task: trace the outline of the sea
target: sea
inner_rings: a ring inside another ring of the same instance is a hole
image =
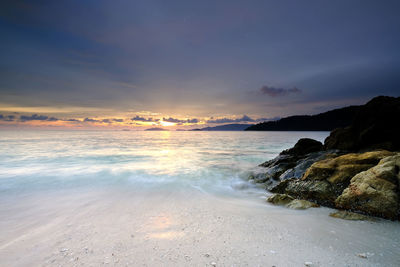
[[[283,150],[291,147],[301,138],[307,137],[322,141],[328,136],[328,132],[273,132],[131,131],[2,130],[0,134],[0,266],[378,266],[398,266],[400,259],[400,223],[376,218],[371,221],[348,221],[329,217],[333,209],[323,207],[304,210],[293,210],[265,202],[270,192],[248,181],[249,174],[264,171],[258,165],[276,156]]]
[[[19,131],[0,131],[0,194],[4,196],[10,194],[14,196],[23,193],[38,191],[54,191],[68,189],[79,189],[105,187],[120,187],[126,190],[151,190],[160,187],[166,188],[195,189],[209,193],[236,195],[240,197],[254,191],[254,186],[246,182],[249,175],[258,165],[278,155],[282,150],[292,147],[298,139],[306,137],[322,141],[328,136],[329,132],[284,132],[202,131],[96,131],[21,130]]]

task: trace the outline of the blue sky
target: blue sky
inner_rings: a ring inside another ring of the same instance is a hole
[[[312,114],[352,104],[361,104],[378,95],[400,96],[400,19],[398,14],[400,2],[396,1],[216,1],[70,1],[1,1],[0,8],[0,114],[6,116],[16,112],[27,116],[35,114],[65,119],[84,118],[148,116],[209,121],[226,118],[237,120],[245,115],[254,119],[278,117],[297,114]]]

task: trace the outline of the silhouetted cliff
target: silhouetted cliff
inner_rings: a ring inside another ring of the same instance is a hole
[[[247,131],[330,131],[337,128],[345,127],[351,125],[353,121],[361,107],[362,106],[351,106],[333,110],[315,115],[302,115],[286,117],[276,121],[272,121],[260,123],[249,127],[244,130]]]

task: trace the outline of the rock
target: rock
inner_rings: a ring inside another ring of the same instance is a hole
[[[280,205],[285,206],[292,209],[307,209],[313,207],[319,207],[319,205],[309,201],[305,200],[294,199],[294,198],[288,195],[284,194],[276,194],[271,196],[266,200],[269,202],[276,205]]]
[[[362,220],[373,221],[374,219],[368,216],[352,212],[341,210],[338,211],[333,213],[330,213],[329,216],[336,218],[338,218],[348,220]]]
[[[298,140],[294,147],[288,149],[281,152],[280,155],[289,155],[300,156],[308,154],[312,152],[317,152],[323,150],[323,144],[320,142],[313,139],[307,138],[303,138],[299,140]]]
[[[281,153],[279,156],[258,166],[266,168],[260,172],[252,175],[248,178],[255,183],[264,184],[265,189],[270,190],[280,181],[292,178],[301,178],[309,166],[310,167],[314,162],[330,157],[338,156],[337,155],[336,151],[329,150],[331,151],[324,151],[314,152],[307,154],[301,155],[300,151],[295,154],[287,154],[290,152]],[[306,142],[319,142],[311,139],[306,139],[311,141]],[[291,151],[292,148],[286,151]]]
[[[315,203],[306,200],[302,200],[296,199],[287,204],[286,207],[293,209],[303,209],[314,208],[319,207],[319,205]]]
[[[353,153],[343,155],[338,157],[322,160],[315,163],[306,171],[304,175],[303,180],[326,180],[332,184],[348,183],[352,177],[356,174],[360,172],[368,169],[374,166],[383,158],[388,156],[393,155],[393,153],[385,150],[377,151],[363,153],[359,154]]]
[[[335,201],[336,206],[340,208],[349,209],[363,212],[367,214],[392,219],[398,219],[399,215],[399,186],[400,176],[399,172],[400,168],[400,153],[395,154],[397,155],[387,157],[381,160],[378,165],[366,171],[360,173],[356,175],[351,179],[349,187],[345,189],[341,195]]]
[[[356,255],[361,258],[365,258],[365,259],[370,257],[374,255],[374,253],[370,253],[369,252],[365,253],[360,253]]]
[[[361,153],[351,153],[336,157],[328,157],[326,154],[327,159],[321,160],[314,163],[309,167],[301,179],[291,179],[285,180],[276,185],[271,188],[271,192],[290,195],[296,198],[310,200],[317,202],[319,204],[331,207],[335,207],[335,201],[337,198],[349,184],[354,175],[362,171],[369,169],[375,165],[383,158],[395,154],[392,152],[381,150],[382,151],[377,151]]]
[[[276,205],[286,205],[292,201],[294,200],[294,198],[288,195],[284,194],[276,194],[271,196],[266,200],[269,202]]]
[[[293,178],[299,179],[302,178],[307,169],[314,163],[321,160],[328,158],[332,158],[338,156],[339,151],[322,151],[320,152],[316,152],[308,154],[305,158],[301,159],[296,162],[296,166],[287,170],[282,174],[279,176],[279,180],[284,180],[288,179]]]
[[[353,151],[369,149],[384,149],[393,151],[400,150],[400,124],[396,122],[396,118],[400,118],[400,97],[379,96],[374,98],[366,104],[360,108],[353,122],[349,127],[337,129],[331,132],[330,136],[326,138],[324,145],[325,149],[330,149],[353,150]]]
[[[313,263],[308,261],[303,264],[308,267],[309,267],[313,265]]]
[[[290,179],[282,182],[270,190],[275,193],[287,194],[300,199],[305,199],[312,200],[322,205],[329,206],[333,207],[337,195],[334,189],[330,183],[326,181],[310,180],[306,180]]]

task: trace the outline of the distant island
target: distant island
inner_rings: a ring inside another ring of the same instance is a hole
[[[287,117],[274,121],[263,122],[249,127],[243,130],[248,131],[331,131],[334,129],[349,126],[353,121],[356,115],[362,106],[351,106],[347,107],[336,109],[315,115],[300,115]]]
[[[170,131],[168,129],[160,128],[157,127],[153,128],[145,129],[145,131]]]
[[[189,130],[192,131],[242,131],[248,128],[253,125],[249,124],[227,124],[225,125],[221,125],[213,127],[208,127],[195,129]]]

